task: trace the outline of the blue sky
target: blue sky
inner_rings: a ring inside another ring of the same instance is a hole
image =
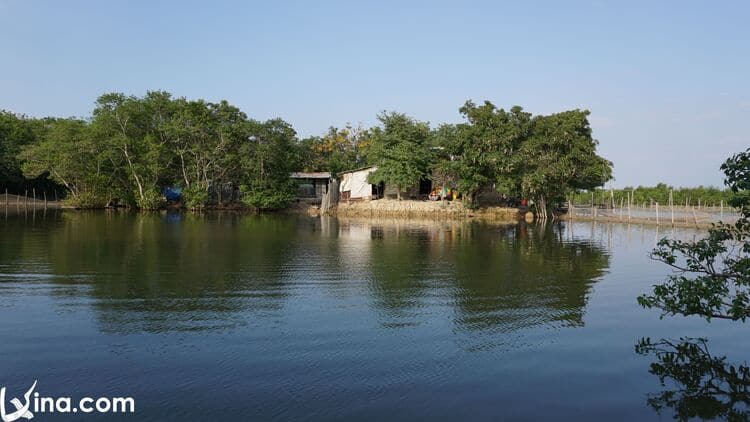
[[[112,91],[141,95],[148,90],[162,89],[183,97],[230,101],[255,119],[280,117],[291,123],[301,136],[321,134],[330,126],[342,126],[348,122],[372,125],[380,110],[396,110],[435,124],[461,121],[458,109],[468,98],[478,102],[489,100],[499,106],[520,105],[536,115],[572,108],[589,108],[595,137],[600,141],[600,153],[615,163],[615,186],[664,182],[676,185],[720,185],[723,179],[718,167],[725,157],[750,146],[750,1],[664,1],[658,2],[554,1],[545,2],[335,1],[264,2],[236,1],[63,1],[0,0],[0,108],[35,116],[89,116],[96,96]]]

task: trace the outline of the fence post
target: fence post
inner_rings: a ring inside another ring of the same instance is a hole
[[[674,226],[674,211],[673,196],[673,192],[674,191],[670,190],[669,199],[670,208],[671,216],[671,225]]]

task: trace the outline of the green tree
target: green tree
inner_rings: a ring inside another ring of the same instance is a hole
[[[652,253],[653,258],[666,264],[676,270],[676,274],[670,276],[667,281],[654,287],[652,294],[639,296],[638,301],[643,307],[660,309],[663,315],[698,315],[709,320],[716,318],[745,321],[750,315],[750,149],[728,159],[721,167],[726,176],[725,183],[734,194],[731,205],[739,209],[740,217],[735,224],[720,223],[711,228],[705,238],[695,241],[662,239]]]
[[[27,145],[19,155],[19,159],[23,162],[22,168],[25,175],[32,178],[48,173],[51,179],[67,188],[71,195],[69,199],[70,204],[82,208],[94,208],[103,207],[109,200],[109,188],[112,172],[108,152],[91,136],[90,129],[85,121],[74,119],[47,119],[45,134],[40,142]]]
[[[590,189],[602,185],[612,177],[612,163],[596,154],[597,141],[592,137],[592,133],[588,120],[589,110],[571,110],[550,115],[535,117],[532,122],[531,135],[522,143],[515,157],[517,165],[517,175],[523,195],[536,201],[537,211],[542,218],[546,218],[550,207],[554,202],[563,200],[569,191],[584,189]]]
[[[428,178],[432,162],[430,146],[430,130],[428,124],[424,122],[419,122],[403,114],[392,112],[388,113],[384,112],[377,116],[382,125],[371,130],[372,136],[368,154],[371,164],[377,165],[377,169],[368,176],[369,183],[378,184],[382,182],[396,186],[398,190],[398,199],[401,200],[401,191],[418,184],[421,180]]]
[[[296,132],[289,124],[280,119],[275,119],[264,122],[251,121],[247,122],[249,137],[242,148],[241,161],[242,169],[245,175],[242,187],[243,197],[243,202],[250,206],[260,210],[272,210],[286,207],[294,198],[296,187],[290,178],[290,174],[296,166],[293,150],[293,146],[296,141]]]
[[[104,94],[98,98],[93,114],[92,127],[95,135],[115,153],[112,159],[116,169],[125,175],[118,179],[123,186],[123,191],[131,195],[138,207],[146,209],[157,209],[164,203],[158,188],[159,182],[165,179],[173,157],[168,151],[169,140],[160,126],[169,119],[172,111],[171,94],[164,92],[149,92],[142,98],[116,93]]]
[[[503,190],[509,192],[517,190],[518,180],[516,176],[518,163],[515,158],[518,150],[529,134],[531,115],[518,106],[514,106],[508,111],[497,107],[487,100],[480,107],[468,100],[459,110],[468,122],[457,125],[443,125],[436,132],[437,141],[451,159],[441,161],[439,166],[443,174],[452,174],[457,181],[457,187],[469,205],[474,206],[477,193],[487,186],[499,184]]]

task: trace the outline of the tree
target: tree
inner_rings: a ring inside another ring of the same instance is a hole
[[[564,199],[565,194],[573,190],[594,188],[602,185],[612,177],[612,163],[596,154],[597,141],[593,137],[587,117],[590,113],[586,110],[571,110],[550,115],[535,117],[532,122],[531,135],[521,145],[515,158],[518,177],[523,195],[536,201],[537,210],[542,218],[546,218],[551,204]]]
[[[224,101],[217,104],[206,102],[202,100],[191,101],[181,98],[173,102],[173,114],[170,120],[159,126],[165,133],[172,151],[176,155],[175,166],[180,170],[170,178],[174,181],[181,181],[185,188],[182,193],[183,200],[189,208],[202,208],[208,200],[210,188],[215,185],[220,186],[227,181],[236,180],[239,174],[239,149],[247,137],[247,116],[237,108]]]
[[[72,119],[47,119],[45,124],[46,128],[43,138],[40,142],[28,145],[19,153],[19,158],[23,163],[22,168],[25,175],[33,178],[48,173],[51,179],[67,188],[71,195],[70,204],[80,208],[94,208],[103,207],[109,200],[109,188],[112,172],[108,155],[102,144],[92,138],[88,124],[84,120]]]
[[[323,137],[314,136],[302,140],[299,146],[299,160],[304,171],[326,171],[335,174],[351,169],[360,167],[365,164],[365,155],[368,144],[369,132],[361,127],[348,124],[342,129],[331,127]]]
[[[430,136],[430,130],[427,123],[417,121],[403,114],[393,112],[389,113],[383,112],[378,117],[382,127],[376,127],[371,130],[372,136],[368,157],[371,163],[377,166],[377,169],[368,176],[369,183],[378,184],[382,182],[396,186],[398,190],[398,199],[401,200],[401,191],[416,185],[422,180],[429,177],[429,173],[432,162],[429,140]]]
[[[457,188],[463,195],[466,202],[471,206],[475,205],[476,196],[480,190],[490,185],[500,184],[506,191],[514,190],[517,184],[516,173],[518,162],[514,158],[518,150],[529,134],[531,115],[518,106],[514,106],[508,111],[498,108],[486,100],[482,106],[478,106],[469,100],[459,109],[468,122],[457,126],[447,125],[441,126],[436,133],[439,144],[451,158],[441,163],[440,167],[443,173],[453,174],[457,182]]]
[[[275,119],[264,122],[251,121],[247,122],[249,137],[242,148],[241,161],[242,169],[245,174],[242,189],[244,202],[248,205],[261,210],[270,210],[284,208],[294,199],[296,187],[290,178],[290,174],[296,166],[292,147],[295,141],[296,132],[289,124],[280,119]]]
[[[652,258],[665,263],[677,271],[667,281],[654,287],[652,294],[639,296],[638,301],[642,307],[660,309],[663,315],[697,315],[710,320],[714,318],[745,321],[750,315],[750,149],[728,159],[721,167],[726,177],[725,183],[734,194],[731,205],[740,210],[740,217],[735,224],[720,223],[712,227],[705,238],[695,241],[684,241],[663,238],[652,253]]]

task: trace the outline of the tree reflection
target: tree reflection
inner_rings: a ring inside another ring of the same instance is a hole
[[[736,365],[727,362],[726,357],[712,356],[708,349],[706,339],[682,338],[677,342],[663,339],[653,343],[650,338],[644,338],[634,347],[637,353],[643,355],[653,355],[657,360],[650,365],[650,372],[658,377],[661,385],[667,389],[658,393],[650,394],[647,400],[648,404],[658,412],[668,408],[675,412],[674,418],[683,422],[692,418],[711,419],[723,419],[733,421],[745,421],[750,419],[750,369],[746,364]]]
[[[80,294],[81,284],[88,285],[102,330],[123,333],[144,331],[149,332],[211,330],[232,327],[245,322],[244,312],[266,315],[279,312],[288,293],[284,283],[285,267],[291,259],[296,231],[295,220],[263,216],[243,216],[234,214],[85,213],[66,213],[64,223],[51,232],[49,242],[49,264],[59,283],[70,283],[68,291],[60,289],[55,293],[75,298]]]

